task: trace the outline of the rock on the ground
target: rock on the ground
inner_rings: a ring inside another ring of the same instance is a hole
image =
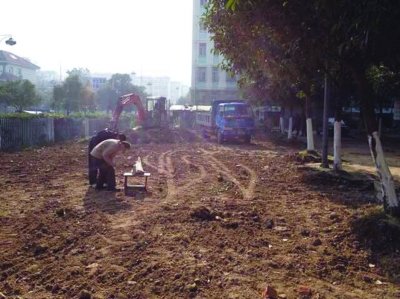
[[[90,292],[86,290],[82,290],[79,296],[79,299],[91,299],[92,297],[91,293]]]
[[[268,285],[265,289],[262,295],[262,298],[265,299],[278,299],[278,294],[274,287]]]
[[[210,221],[215,219],[215,217],[207,207],[201,206],[202,207],[195,208],[190,215],[193,218],[199,219],[205,221]]]
[[[271,219],[267,219],[265,223],[266,228],[271,229],[274,227],[274,221]]]

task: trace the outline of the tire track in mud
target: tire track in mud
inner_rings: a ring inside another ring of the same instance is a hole
[[[159,174],[165,176],[167,184],[167,195],[165,198],[166,202],[167,201],[174,197],[177,193],[176,186],[173,180],[174,176],[174,170],[170,156],[174,151],[168,151],[160,154],[158,161]]]
[[[162,152],[158,157],[158,162],[157,166],[149,161],[150,154],[143,157],[143,162],[148,166],[155,169],[161,178],[165,178],[167,185],[167,194],[163,201],[166,202],[170,201],[179,196],[185,194],[185,191],[204,180],[207,176],[207,172],[204,166],[190,161],[191,156],[187,154],[180,157],[181,161],[189,166],[192,165],[199,169],[199,174],[195,177],[186,177],[190,181],[181,186],[177,186],[174,181],[175,177],[175,170],[172,156],[180,152],[187,153],[186,151],[180,150],[168,150],[170,151]],[[135,207],[135,210],[130,209],[124,213],[120,213],[110,216],[111,226],[113,230],[120,231],[122,235],[127,234],[131,227],[140,224],[141,222],[137,220],[135,216],[150,213],[159,207],[159,201],[151,203],[147,202],[145,206]],[[109,245],[114,243],[114,238],[107,240]],[[126,240],[126,244],[131,241]],[[116,242],[121,244],[120,240]],[[125,240],[121,241],[125,244]]]
[[[174,171],[167,155],[174,151],[169,150],[160,154],[153,152],[146,155],[142,158],[144,165],[151,168],[156,171],[159,177],[166,180],[167,186],[167,194],[166,198],[169,198],[175,194],[176,190],[175,185],[173,181],[173,173]],[[145,206],[135,206],[134,211],[132,206],[129,210],[124,213],[120,213],[117,217],[112,216],[110,219],[112,223],[111,228],[116,231],[120,231],[129,232],[131,227],[139,225],[142,222],[137,219],[137,214],[142,216],[158,208],[159,201],[153,202],[147,201]],[[157,164],[150,162],[150,156],[154,154],[158,156]]]
[[[246,187],[233,175],[231,170],[222,162],[213,156],[215,154],[204,149],[202,150],[206,157],[214,162],[214,164],[210,164],[212,168],[219,172],[223,174],[233,183],[238,187],[242,194],[244,199],[248,200],[253,198],[256,184],[258,181],[256,172],[250,168],[246,166],[241,164],[236,164],[240,167],[246,170],[249,174],[250,180]],[[214,153],[220,153],[221,151],[220,149]]]
[[[149,161],[149,155],[144,156],[143,163],[147,166],[155,170],[160,174],[166,176],[167,180],[167,188],[172,185],[172,181],[168,185],[168,177],[174,178],[174,169],[172,160],[171,156],[179,152],[180,151],[172,151],[161,154],[159,158],[159,165],[158,167],[150,162]],[[187,155],[183,156],[182,155],[182,159],[186,164],[190,165],[190,164],[194,165],[200,169],[200,177],[196,178],[189,183],[183,186],[179,187],[174,183],[174,193],[178,193],[177,190],[186,189],[189,187],[205,178],[206,174],[204,167],[190,162]]]
[[[249,173],[250,179],[250,180],[246,189],[245,197],[246,199],[250,199],[254,197],[255,188],[258,181],[258,177],[255,171],[252,169],[242,164],[238,164],[238,166],[244,169]]]
[[[191,179],[189,183],[185,184],[178,189],[182,190],[188,189],[191,187],[196,184],[201,182],[202,181],[207,177],[207,173],[204,167],[204,166],[193,163],[189,161],[188,156],[189,155],[186,155],[182,156],[182,161],[189,165],[194,165],[194,166],[199,168],[200,174],[199,176],[193,179]]]
[[[190,188],[206,179],[208,174],[206,169],[206,164],[201,161],[193,162],[196,157],[204,160],[208,159],[213,162],[207,166],[212,168],[224,175],[238,187],[244,199],[250,199],[253,197],[256,184],[258,180],[255,171],[245,165],[237,164],[249,174],[249,181],[246,186],[236,178],[234,173],[221,161],[214,156],[224,150],[218,149],[209,151],[202,149],[200,155],[193,156],[189,154],[184,150],[171,150],[160,153],[152,153],[143,157],[143,161],[145,165],[157,171],[161,178],[166,179],[167,194],[162,201],[165,203],[170,202],[185,194]],[[110,229],[115,233],[104,235],[99,234],[98,236],[104,243],[98,250],[101,254],[106,255],[114,251],[114,248],[126,246],[131,246],[134,242],[132,235],[132,231],[137,230],[134,228],[140,226],[141,222],[138,217],[143,217],[159,208],[160,201],[155,202],[147,202],[146,205],[132,207],[125,212],[108,216],[111,223]],[[175,181],[175,171],[174,162],[184,163],[197,168],[194,174],[185,176],[185,183],[178,187]],[[150,160],[151,155],[158,155],[157,165]],[[231,154],[232,151],[226,151]],[[178,157],[175,155],[182,155]]]
[[[189,178],[189,182],[181,186],[177,186],[174,181],[175,175],[175,167],[174,167],[172,155],[176,154],[179,152],[186,152],[181,150],[172,150],[160,154],[158,161],[158,171],[161,175],[165,176],[167,183],[167,195],[164,200],[168,201],[179,195],[183,193],[182,191],[186,190],[189,188],[205,179],[207,175],[207,173],[204,166],[193,163],[189,161],[189,155],[184,155],[181,157],[182,161],[188,165],[193,165],[199,169],[200,173],[199,177],[193,178]]]
[[[149,161],[150,156],[154,153],[150,153],[152,154],[148,154],[144,156],[142,160],[144,165],[153,169],[158,172],[158,167]]]

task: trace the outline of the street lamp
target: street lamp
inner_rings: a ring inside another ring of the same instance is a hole
[[[16,44],[16,42],[12,37],[11,35],[7,34],[3,35],[0,35],[0,41],[1,43],[4,39],[8,39],[4,42],[8,45],[12,46]]]

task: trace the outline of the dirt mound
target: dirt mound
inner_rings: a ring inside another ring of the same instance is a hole
[[[371,249],[376,252],[386,252],[394,250],[400,250],[400,220],[387,215],[380,211],[376,211],[376,212],[363,216],[355,220],[353,223],[354,230],[363,244]]]
[[[336,188],[342,190],[357,190],[374,193],[375,190],[373,177],[369,176],[353,175],[346,172],[345,171],[337,172],[327,169],[317,169],[306,167],[302,169],[303,174],[302,181],[312,186],[320,187],[325,186],[329,188]]]
[[[197,141],[198,137],[193,133],[189,131],[184,129],[174,128],[152,128],[150,129],[141,129],[136,131],[132,131],[126,132],[129,141],[136,144],[163,144],[184,143]]]
[[[392,278],[394,280],[400,283],[400,275],[397,269],[400,262],[400,256],[392,254],[400,251],[400,220],[387,215],[380,210],[370,213],[357,218],[352,222],[353,230],[361,247],[368,248],[372,251],[372,263],[379,263],[383,266],[385,274]]]

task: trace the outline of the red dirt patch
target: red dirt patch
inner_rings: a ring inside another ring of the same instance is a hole
[[[312,298],[397,298],[399,286],[399,258],[399,235],[395,221],[379,213],[380,207],[371,202],[372,191],[325,174],[322,180],[313,170],[287,160],[288,150],[267,140],[258,140],[252,145],[230,144],[221,147],[213,143],[187,142],[186,134],[171,143],[136,145],[126,157],[120,157],[117,162],[119,185],[122,186],[121,172],[131,169],[137,155],[143,157],[144,167],[152,173],[149,183],[150,193],[140,200],[119,193],[97,192],[87,186],[86,167],[86,143],[79,142],[53,146],[11,154],[1,154],[0,195],[0,290],[6,297],[43,298],[260,298],[267,285],[290,298],[297,298],[301,292],[310,291]],[[377,242],[384,242],[386,246],[376,246]]]

